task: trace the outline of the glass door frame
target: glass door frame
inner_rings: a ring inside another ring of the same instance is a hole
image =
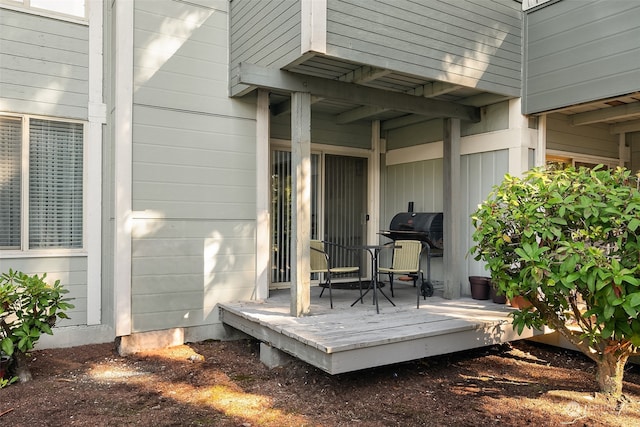
[[[367,162],[367,213],[368,218],[363,237],[368,244],[378,230],[377,222],[378,214],[371,214],[377,208],[378,197],[373,195],[378,194],[380,179],[374,179],[373,175],[380,172],[376,168],[380,162],[373,162],[374,154],[373,150],[311,143],[311,155],[319,155],[318,166],[318,181],[324,180],[325,168],[325,155],[334,155],[365,158]],[[324,236],[324,204],[325,190],[323,181],[317,192],[318,217],[316,220],[317,236]],[[274,151],[291,151],[291,141],[271,138],[269,152],[269,169],[272,165]],[[269,290],[290,288],[290,282],[272,283],[272,275],[269,273]],[[269,262],[268,266],[272,265],[272,254],[273,236],[270,223]],[[370,265],[364,266],[363,279],[369,279]],[[269,215],[273,218],[273,211]],[[272,191],[270,185],[268,191]]]

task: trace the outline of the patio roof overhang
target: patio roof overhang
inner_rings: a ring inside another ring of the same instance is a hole
[[[480,122],[480,107],[460,103],[440,100],[429,97],[425,94],[419,95],[377,88],[355,83],[313,76],[275,69],[271,69],[248,63],[243,63],[239,65],[238,81],[251,87],[267,89],[274,92],[287,95],[296,92],[303,92],[310,93],[314,98],[312,102],[316,103],[325,100],[342,103],[344,107],[343,111],[337,114],[337,121],[343,123],[364,119],[375,119],[376,115],[392,111],[397,112],[396,116],[417,115],[422,116],[423,120],[433,118],[453,118],[465,121]],[[273,109],[274,114],[279,114],[290,111],[291,106],[290,101],[283,101]]]
[[[621,134],[635,132],[640,132],[640,92],[635,92],[626,95],[575,105],[565,107],[541,113],[540,114],[558,113],[563,114],[568,116],[571,125],[576,126],[582,126],[601,123],[609,125],[609,132],[612,134]]]

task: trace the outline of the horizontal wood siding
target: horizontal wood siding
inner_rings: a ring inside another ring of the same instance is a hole
[[[256,154],[255,104],[228,98],[227,71],[227,1],[201,2],[204,6],[182,1],[162,0],[158,1],[136,1],[134,20],[134,73],[132,226],[132,317],[133,333],[186,326],[198,326],[218,322],[215,304],[221,301],[251,298],[255,281]]]
[[[38,274],[40,276],[46,272],[45,282],[52,284],[58,279],[63,287],[70,292],[65,297],[73,298],[71,302],[76,307],[66,312],[71,319],[58,319],[57,327],[86,325],[87,319],[87,257],[75,257],[37,257],[0,259],[0,273],[5,273],[10,269],[30,275]]]
[[[134,111],[135,122],[133,141],[133,210],[138,211],[150,211],[167,218],[220,219],[255,219],[256,160],[255,155],[255,122],[251,120],[206,115],[140,106],[135,106]]]
[[[202,7],[182,2],[166,0],[152,1],[136,1],[134,43],[134,103],[137,104],[237,117],[253,118],[255,114],[253,105],[228,99],[227,68],[227,23],[228,17],[225,1],[209,2],[212,7]]]
[[[132,270],[132,283],[133,329],[138,332],[177,327],[188,327],[219,322],[216,303],[251,299],[254,291],[255,275],[255,222],[238,220],[203,220],[199,221],[172,219],[139,219],[133,221]]]
[[[576,1],[564,0],[525,14],[525,50],[524,75],[525,79],[523,109],[526,114],[550,110],[561,107],[626,94],[640,90],[640,10],[636,1],[614,1],[592,0]]]
[[[355,148],[361,148],[368,149],[371,145],[371,125],[367,122],[362,122],[340,125],[335,123],[335,117],[330,115],[317,113],[312,115],[311,120],[311,139],[313,143]],[[270,130],[272,138],[291,140],[291,128],[290,115],[281,115],[276,117],[271,117]]]
[[[272,0],[266,1],[244,0],[235,0],[230,3],[230,63],[229,67],[230,77],[230,91],[233,96],[242,92],[247,87],[237,83],[238,65],[242,62],[246,62],[276,69],[283,67],[301,56],[301,0]]]
[[[88,26],[0,8],[0,110],[14,112],[84,119],[88,117]]]
[[[428,0],[418,2],[407,0],[328,0],[327,21],[327,51],[329,55],[392,70],[512,96],[520,96],[521,60],[521,17],[520,4],[511,0],[475,0],[451,2]]]
[[[422,122],[412,125],[387,131],[385,135],[387,149],[389,150],[407,147],[443,140],[443,122],[441,118]],[[503,130],[508,129],[509,123],[509,102],[502,102],[482,107],[481,110],[481,121],[477,123],[461,122],[461,137]]]
[[[605,124],[599,124],[580,126],[571,126],[566,115],[558,114],[549,114],[547,117],[547,129],[546,138],[547,149],[564,151],[568,152],[613,158],[619,158],[618,145],[618,135],[612,135],[609,131],[609,125]]]

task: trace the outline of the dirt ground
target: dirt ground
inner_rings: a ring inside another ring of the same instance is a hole
[[[640,426],[640,366],[629,366],[625,375],[625,400],[610,403],[595,392],[594,364],[580,354],[528,342],[520,342],[346,374],[331,376],[297,360],[281,368],[269,369],[259,362],[258,343],[248,340],[226,342],[203,342],[123,357],[116,355],[113,344],[35,351],[30,365],[35,380],[0,389],[0,426],[241,426],[484,426],[495,425],[518,426]]]

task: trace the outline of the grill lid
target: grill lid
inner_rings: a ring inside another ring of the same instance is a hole
[[[423,212],[402,212],[396,214],[391,221],[388,231],[383,231],[382,234],[393,240],[405,239],[412,240],[419,240],[428,243],[431,247],[443,249],[443,213]]]

